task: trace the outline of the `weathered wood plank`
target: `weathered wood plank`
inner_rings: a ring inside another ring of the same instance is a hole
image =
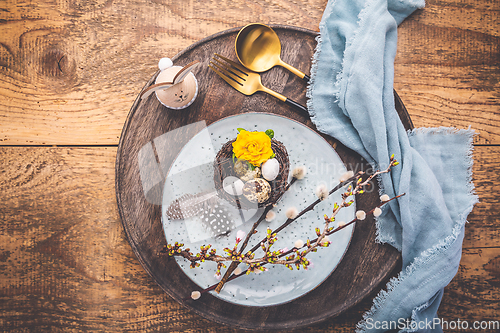
[[[202,321],[196,324],[198,317],[188,312],[167,296],[145,272],[136,259],[125,237],[116,206],[114,187],[114,165],[117,149],[65,149],[61,148],[23,149],[1,149],[0,161],[8,167],[2,169],[0,185],[2,193],[0,235],[0,328],[32,331],[87,330],[121,331],[126,330],[141,330],[159,326],[195,329],[199,325],[218,327],[212,323]]]
[[[187,310],[167,296],[146,273],[136,259],[125,237],[116,207],[113,174],[116,150],[103,148],[1,148],[0,161],[7,166],[0,175],[0,190],[3,194],[1,207],[0,244],[0,328],[5,330],[28,331],[62,331],[101,330],[118,332],[126,330],[184,332],[210,331],[215,332],[233,332],[237,331],[206,320]],[[359,319],[363,310],[358,309],[347,318],[354,318],[344,324],[345,332]],[[370,306],[368,300],[363,307]]]
[[[90,330],[122,331],[127,330],[153,331],[159,329],[175,332],[193,332],[197,331],[237,332],[208,321],[187,310],[167,296],[145,272],[135,257],[125,237],[116,206],[114,187],[114,167],[116,150],[112,148],[7,148],[0,148],[0,157],[3,167],[0,171],[0,191],[2,198],[0,205],[0,306],[0,328],[5,329],[21,330],[57,331],[63,328],[69,331]],[[498,241],[498,212],[497,183],[491,181],[491,175],[497,174],[500,147],[476,147],[474,178],[482,203],[475,208],[466,229],[466,237],[460,271],[447,289],[439,315],[449,320],[466,319],[495,318],[500,292],[498,262],[500,247]],[[372,302],[366,300],[340,318],[306,328],[305,332],[326,332],[330,331],[349,332]],[[483,244],[491,248],[475,249]]]
[[[499,37],[500,31],[496,28],[498,25],[498,17],[500,14],[500,9],[494,0],[485,1],[481,0],[462,0],[458,1],[452,0],[435,0],[431,1],[426,1],[426,5],[425,10],[418,11],[414,14],[414,18],[423,24],[435,27],[440,27],[453,28],[478,32],[488,35]]]
[[[17,4],[12,1],[2,2],[0,13],[0,96],[0,143],[6,145],[42,144],[117,144],[125,118],[133,102],[143,86],[157,70],[156,64],[161,57],[167,56],[171,57],[194,42],[218,32],[254,21],[283,23],[315,29],[326,2],[322,1],[278,1],[271,5],[264,1],[249,3],[245,1],[212,1],[201,4],[190,1],[159,2],[139,1],[102,1],[77,4],[67,1],[57,5],[50,1],[39,2],[35,5]],[[226,8],[224,16],[220,16],[220,8]]]
[[[316,30],[327,1],[323,0],[189,1],[131,1],[118,0],[26,2],[7,0],[0,3],[0,145],[116,145],[127,114],[139,91],[155,72],[157,60],[164,56],[173,56],[196,41],[223,30],[253,22],[288,24]],[[2,148],[0,154],[0,323],[1,331],[98,331],[239,332],[204,319],[183,307],[166,295],[144,271],[127,242],[117,213],[114,186],[115,148]],[[418,11],[399,28],[399,44],[395,67],[395,86],[417,126],[442,126],[471,127],[481,132],[474,142],[482,144],[499,144],[499,38],[499,9],[496,0],[428,0],[424,10]],[[500,217],[498,198],[499,147],[475,147],[474,181],[481,201],[470,215],[465,235],[463,256],[458,274],[447,289],[438,315],[447,320],[498,320],[499,297]],[[369,298],[339,318],[306,328],[304,332],[352,332],[355,324],[372,303]]]
[[[500,131],[496,124],[500,119],[500,98],[498,94],[500,69],[499,63],[500,43],[498,18],[500,11],[483,1],[471,1],[462,2],[450,1],[428,1],[425,9],[414,13],[411,19],[403,22],[398,31],[398,52],[395,62],[395,86],[409,112],[416,127],[452,126],[459,128],[471,127],[479,131],[479,135],[475,139],[475,143],[488,144],[498,144]]]
[[[446,287],[439,313],[440,316],[447,317],[449,321],[459,319],[468,321],[472,327],[473,321],[495,321],[499,322],[498,311],[500,307],[500,248],[492,248],[463,250],[459,271],[450,284]],[[498,325],[496,330],[487,330],[487,332],[498,332]]]
[[[469,223],[465,226],[465,237],[463,245],[467,249],[495,247],[500,248],[500,204],[498,194],[500,190],[500,185],[496,176],[500,173],[500,147],[496,146],[481,146],[474,149],[473,180],[476,189],[475,189],[480,201],[474,208],[468,218]]]
[[[271,3],[261,0],[250,3],[244,0],[199,3],[193,1],[171,2],[134,2],[101,0],[94,2],[71,3],[38,2],[34,5],[4,1],[0,6],[0,138],[2,145],[105,144],[116,144],[126,116],[134,100],[143,86],[155,72],[158,59],[164,56],[172,56],[196,41],[220,31],[255,21],[293,25],[317,30],[326,0],[300,1],[275,0]],[[436,1],[428,1],[426,9],[418,11],[400,27],[399,51],[396,61],[396,87],[414,120],[416,126],[455,126],[461,128],[471,125],[481,131],[477,143],[500,143],[499,131],[488,119],[498,120],[498,73],[498,10],[483,1]],[[219,13],[220,8],[225,8],[223,17]]]

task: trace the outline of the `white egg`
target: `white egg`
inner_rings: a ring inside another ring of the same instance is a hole
[[[244,184],[242,180],[236,177],[232,176],[227,176],[223,181],[223,187],[226,192],[231,195],[236,196],[242,195],[243,191],[243,188]]]
[[[267,180],[270,181],[274,180],[278,175],[279,174],[280,166],[278,160],[274,158],[272,158],[263,163],[261,167],[262,176]]]

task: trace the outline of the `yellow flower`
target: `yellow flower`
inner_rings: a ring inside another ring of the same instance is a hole
[[[245,130],[241,130],[237,137],[236,141],[232,144],[234,153],[237,158],[245,160],[255,166],[259,166],[273,155],[273,152],[271,148],[271,139],[266,133],[262,132],[250,132]]]

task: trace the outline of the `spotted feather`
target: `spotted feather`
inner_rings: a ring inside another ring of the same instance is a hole
[[[234,224],[233,220],[232,215],[225,206],[220,204],[216,204],[208,209],[203,211],[200,218],[206,229],[210,231],[212,237],[219,237],[227,234],[234,228]]]
[[[167,217],[171,220],[179,220],[194,217],[198,217],[206,229],[210,231],[212,237],[219,237],[227,234],[235,227],[231,213],[226,206],[217,196],[215,192],[211,193],[201,193],[196,195],[188,194],[181,196],[169,205],[166,212]]]

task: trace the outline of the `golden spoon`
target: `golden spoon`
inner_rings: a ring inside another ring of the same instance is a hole
[[[277,65],[284,67],[305,81],[309,81],[309,76],[281,60],[280,56],[281,50],[281,44],[278,36],[273,29],[263,24],[257,23],[252,23],[242,28],[237,35],[235,43],[236,54],[240,62],[249,69],[256,72],[263,72],[268,70]]]

